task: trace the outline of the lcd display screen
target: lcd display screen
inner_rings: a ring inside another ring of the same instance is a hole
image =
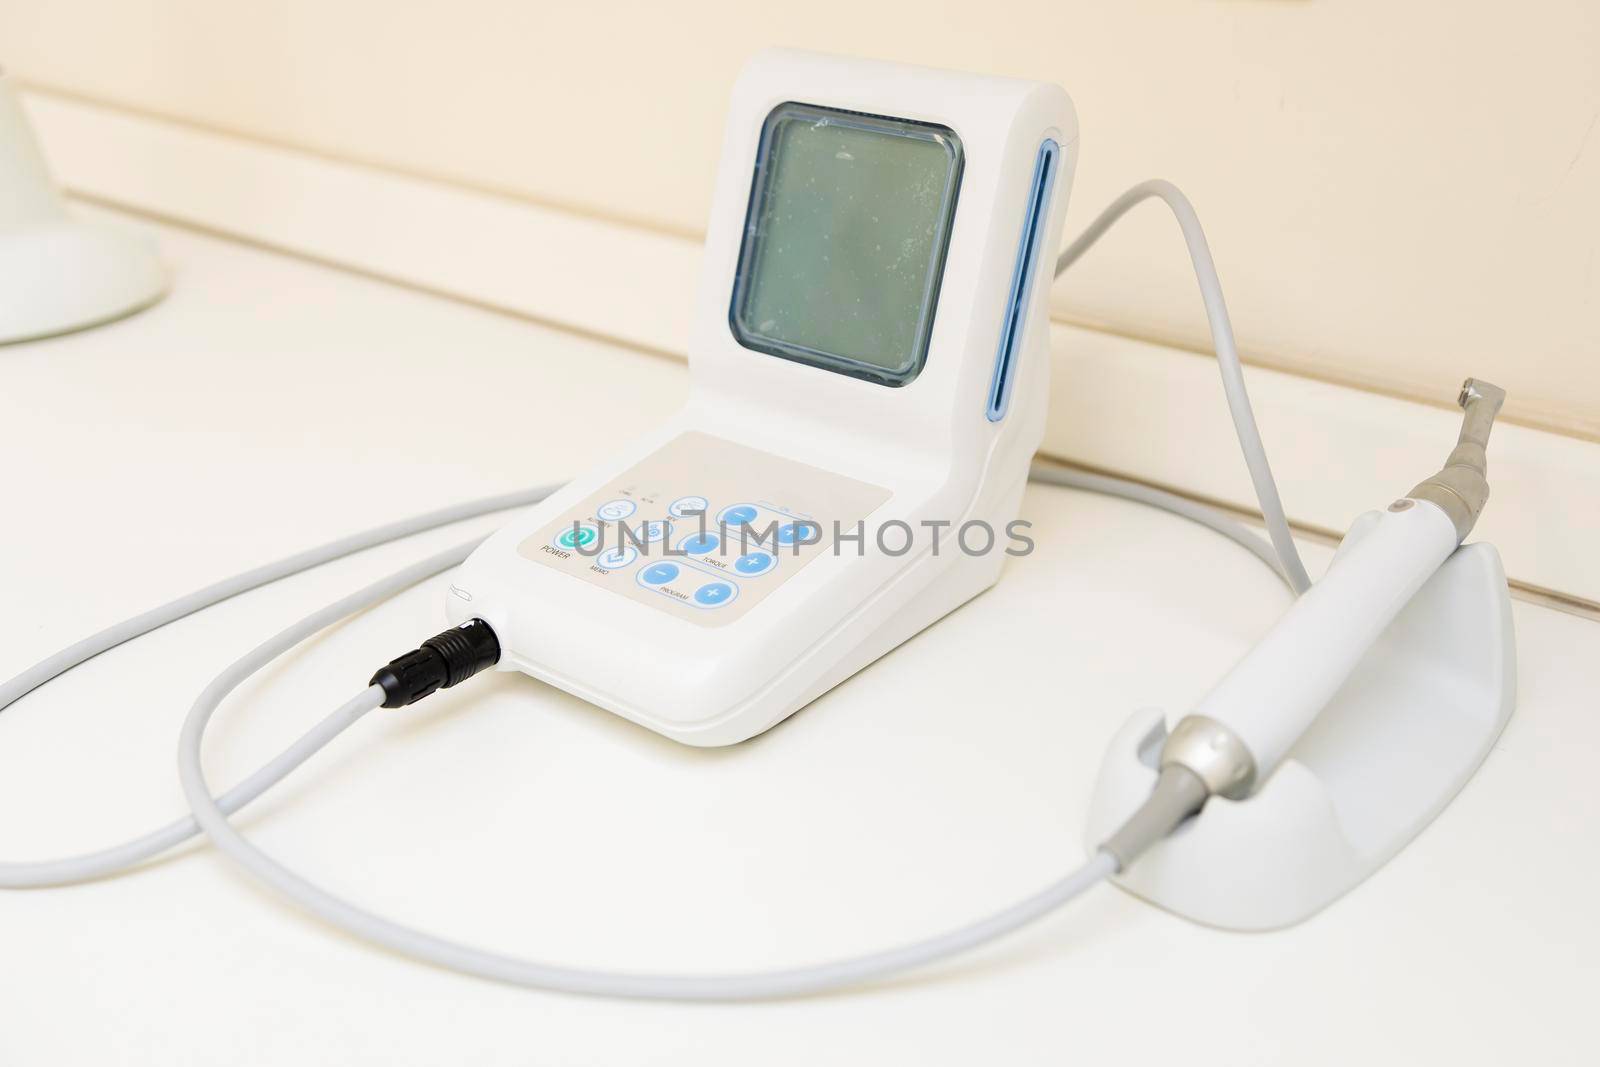
[[[960,139],[947,127],[791,103],[776,108],[764,123],[730,317],[737,340],[748,348],[890,385],[902,385],[916,377],[926,357],[961,176],[962,158]]]

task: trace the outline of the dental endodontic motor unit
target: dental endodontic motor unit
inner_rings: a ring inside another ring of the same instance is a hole
[[[1459,394],[1463,428],[1442,469],[1355,522],[1325,574],[1313,584],[1298,557],[1249,404],[1220,284],[1193,206],[1166,181],[1134,185],[1057,256],[1078,149],[1078,124],[1067,93],[1053,85],[774,50],[747,65],[729,108],[689,346],[690,395],[681,409],[569,483],[457,505],[333,542],[208,587],[81,641],[0,687],[0,708],[100,652],[243,591],[367,547],[481,514],[524,508],[487,540],[432,556],[308,616],[229,666],[197,699],[180,735],[180,774],[191,814],[140,838],[84,856],[0,865],[0,888],[69,884],[131,868],[201,831],[253,875],[333,926],[433,964],[507,982],[579,993],[665,999],[747,999],[815,993],[920,966],[1012,932],[1106,878],[1175,913],[1228,929],[1266,929],[1293,924],[1327,905],[1384,863],[1445,806],[1487,754],[1515,704],[1514,650],[1505,577],[1491,545],[1462,545],[1488,499],[1486,443],[1504,394],[1470,378]],[[227,819],[375,708],[404,706],[491,668],[521,672],[683,744],[729,746],[765,731],[1001,579],[1008,555],[1033,547],[1019,508],[1029,478],[1160,506],[1231,537],[1275,569],[1297,597],[1276,625],[1186,714],[1139,711],[1112,741],[1093,789],[1086,863],[1034,895],[958,930],[843,960],[750,974],[659,974],[593,971],[505,955],[401,925],[320,888],[251,844]],[[1197,274],[1228,402],[1270,540],[1189,499],[1118,479],[1035,462],[1049,399],[1048,289],[1133,205],[1161,199],[1176,215]],[[240,682],[324,627],[447,569],[447,629],[395,660],[284,753],[227,792],[215,795],[199,764],[208,719]]]
[[[483,619],[499,637],[503,666],[524,671],[675,739],[697,745],[727,745],[763,731],[998,580],[1004,551],[967,554],[954,542],[962,525],[981,521],[1001,540],[1018,507],[1045,423],[1048,388],[1046,292],[1054,272],[1046,258],[1065,211],[1078,135],[1071,103],[1058,87],[927,72],[912,76],[874,65],[777,54],[751,68],[734,92],[690,344],[690,396],[678,413],[490,538],[463,566],[448,598],[452,620]],[[933,552],[924,522],[951,524],[940,551]]]

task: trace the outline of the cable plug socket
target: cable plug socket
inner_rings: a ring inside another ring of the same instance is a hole
[[[449,688],[496,664],[501,654],[499,642],[492,628],[481,619],[473,619],[461,625],[442,632],[424,642],[416,649],[392,660],[374,674],[369,684],[381,687],[386,695],[382,707],[393,708],[408,706],[443,688]]]

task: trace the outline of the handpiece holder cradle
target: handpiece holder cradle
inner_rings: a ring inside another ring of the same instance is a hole
[[[1515,704],[1516,678],[1514,640],[1507,583],[1497,551],[1485,542],[1460,547],[1420,589],[1270,778],[1246,800],[1212,797],[1201,812],[1115,877],[1119,886],[1158,906],[1206,925],[1239,930],[1271,930],[1307,919],[1365,879],[1416,836],[1465,785],[1499,736]],[[1136,712],[1113,739],[1102,765],[1091,807],[1087,838],[1092,847],[1104,840],[1150,795],[1157,777],[1157,759],[1170,726],[1160,709]],[[1380,517],[1371,512],[1358,519],[1340,545],[1343,553]]]

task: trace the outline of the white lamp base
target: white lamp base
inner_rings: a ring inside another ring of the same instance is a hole
[[[167,291],[169,275],[157,256],[153,243],[120,231],[65,219],[55,219],[0,232],[0,344],[51,336],[104,323],[132,313],[157,302]]]

